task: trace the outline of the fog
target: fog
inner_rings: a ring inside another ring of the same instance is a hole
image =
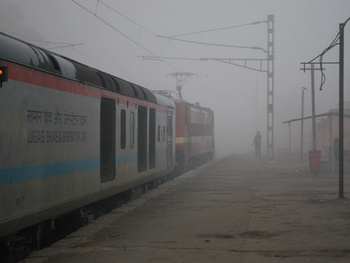
[[[0,30],[88,65],[153,90],[176,90],[176,82],[169,74],[179,72],[194,73],[185,83],[182,90],[183,98],[190,102],[199,102],[202,106],[211,108],[215,113],[215,128],[217,152],[219,157],[233,152],[253,152],[252,141],[257,129],[262,133],[262,152],[266,154],[267,118],[267,84],[266,73],[251,70],[213,60],[201,60],[201,58],[223,58],[266,59],[266,54],[260,49],[250,49],[241,47],[260,47],[267,50],[267,25],[263,21],[267,20],[268,15],[274,15],[275,28],[274,135],[274,152],[288,148],[288,125],[281,122],[300,117],[301,111],[301,89],[306,86],[305,101],[305,116],[311,115],[311,105],[310,72],[301,72],[301,62],[309,61],[321,53],[333,40],[339,29],[339,23],[343,23],[350,15],[350,1],[346,0],[207,0],[102,0],[51,1],[37,0],[0,0]],[[316,88],[316,114],[323,113],[338,106],[338,65],[327,65],[325,72],[327,79],[322,91],[318,89],[320,82],[320,72],[315,73]],[[345,73],[349,70],[350,25],[345,28]],[[324,61],[338,61],[338,46],[324,56]],[[350,100],[349,86],[350,82],[350,75],[345,74],[345,102]],[[296,123],[293,127],[293,132],[301,132]],[[209,43],[217,45],[206,45],[193,42]],[[174,38],[179,38],[190,42],[179,41]]]

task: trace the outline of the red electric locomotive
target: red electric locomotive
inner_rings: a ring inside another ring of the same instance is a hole
[[[186,171],[196,166],[211,160],[213,159],[215,147],[214,132],[214,113],[211,109],[199,106],[199,103],[193,104],[187,102],[181,99],[174,99],[176,106],[176,153],[177,167],[180,172]]]

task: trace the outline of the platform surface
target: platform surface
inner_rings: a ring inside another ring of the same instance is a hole
[[[53,263],[83,262],[87,263],[128,262],[201,262],[250,262],[254,263],[277,262],[334,262],[350,262],[350,201],[346,198],[338,199],[338,175],[329,173],[311,174],[306,160],[302,165],[296,158],[285,156],[276,156],[274,162],[267,162],[263,157],[259,158],[249,155],[232,155],[198,168],[150,191],[133,201],[96,220],[48,248],[32,254],[25,262],[30,263],[48,262]],[[345,177],[344,194],[350,196],[350,181]]]

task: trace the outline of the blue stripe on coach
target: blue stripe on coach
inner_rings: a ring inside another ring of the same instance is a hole
[[[65,162],[49,164],[34,166],[0,169],[0,186],[5,185],[28,181],[37,180],[44,178],[48,178],[57,176],[90,170],[96,169],[100,168],[100,158],[93,158],[89,159],[82,160]],[[131,162],[137,162],[137,156],[136,152],[131,154],[116,156],[115,162],[117,166],[121,164],[125,164]],[[158,159],[158,157],[166,154],[166,150],[157,150],[156,154]]]
[[[4,185],[17,183],[22,182],[35,180],[63,175],[77,172],[81,172],[94,169],[98,169],[100,166],[100,158],[92,158],[94,159],[89,159],[74,161],[58,163],[26,167],[22,167],[2,169],[0,171],[0,185]]]

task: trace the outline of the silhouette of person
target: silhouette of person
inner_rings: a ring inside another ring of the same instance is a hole
[[[254,138],[252,145],[252,146],[255,145],[255,156],[257,157],[261,155],[261,142],[262,136],[260,135],[260,131],[257,131],[257,133]]]

